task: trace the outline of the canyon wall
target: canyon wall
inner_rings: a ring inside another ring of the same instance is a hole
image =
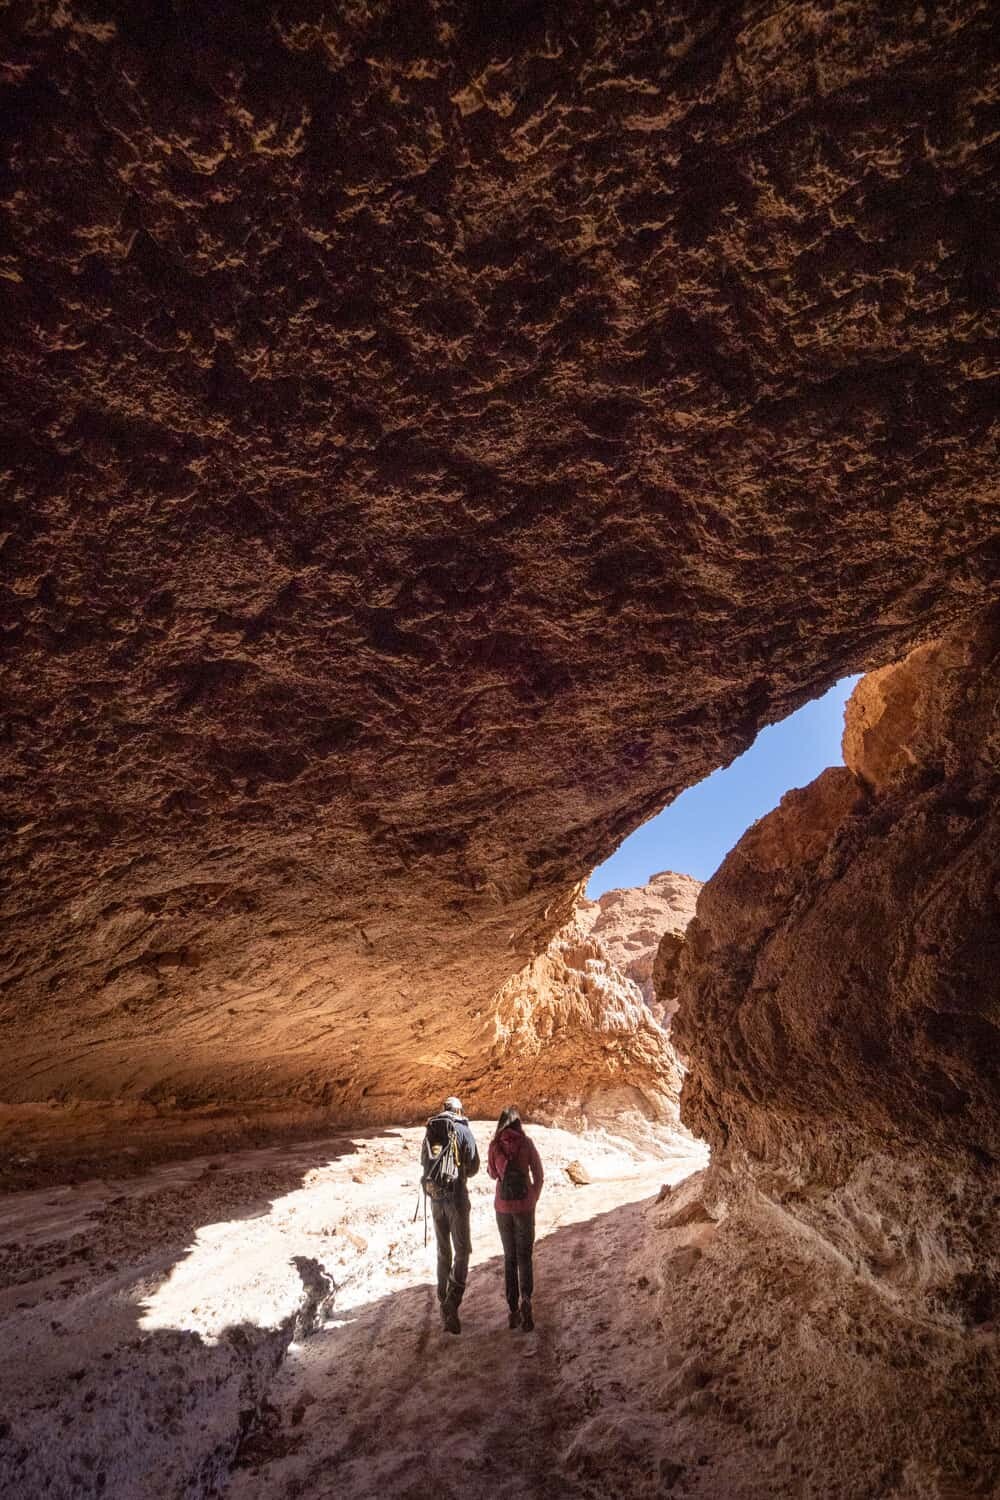
[[[574,917],[552,940],[545,951],[502,988],[497,999],[498,1066],[512,1079],[511,1098],[518,1099],[529,1089],[536,1106],[564,1120],[578,1104],[590,1120],[610,1106],[633,1108],[653,1119],[676,1120],[682,1073],[669,1039],[653,1017],[638,987],[611,962],[606,947],[587,930],[585,918]]]
[[[694,913],[701,882],[688,875],[667,871],[654,874],[644,886],[619,888],[606,892],[595,901],[580,900],[576,910],[577,916],[586,922],[592,935],[602,943],[612,963],[638,987],[657,1020],[669,1020],[674,1002],[667,977],[668,955],[679,955],[686,929]],[[655,981],[655,972],[659,972],[659,986]]]
[[[693,914],[699,881],[667,871],[654,877],[643,887],[613,889],[594,901],[580,898],[568,923],[555,934],[544,951],[503,986],[496,999],[493,1067],[509,1085],[511,1098],[531,1097],[536,1113],[591,1122],[610,1113],[631,1111],[654,1121],[677,1121],[682,1067],[660,1022],[663,1010],[651,993],[654,961],[661,938],[669,934],[679,945]],[[478,1095],[470,1095],[473,1108],[480,1108]]]
[[[893,1296],[919,1292],[924,1311],[972,1330],[988,1330],[1000,1313],[1000,904],[1000,609],[959,630],[860,682],[848,704],[844,742],[847,765],[827,771],[750,829],[702,891],[681,962],[681,1004],[673,1029],[691,1064],[682,1094],[682,1118],[714,1151],[707,1194],[722,1205],[751,1201],[791,1217]]]
[[[139,1125],[231,1104],[242,1120],[311,1109],[354,1121],[411,1117],[456,1087],[498,1104],[515,1082],[526,1104],[548,1092],[543,1061],[495,1058],[495,993],[568,920],[580,883],[632,828],[845,672],[885,665],[982,606],[998,576],[995,320],[1000,180],[986,105],[996,87],[998,38],[992,6],[671,3],[488,7],[427,3],[121,6],[18,2],[3,13],[4,202],[0,621],[6,666],[0,764],[0,1097],[12,1121],[76,1138],[90,1109],[120,1110]]]

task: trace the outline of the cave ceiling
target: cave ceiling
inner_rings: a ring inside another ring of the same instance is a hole
[[[3,17],[2,504],[4,687],[0,1099],[249,1097],[298,1090],[354,1115],[388,1115],[458,1085],[486,1100],[497,1067],[490,997],[566,916],[575,887],[632,827],[840,675],[890,661],[984,603],[997,575],[998,34],[992,5],[673,4],[70,4],[11,4]]]

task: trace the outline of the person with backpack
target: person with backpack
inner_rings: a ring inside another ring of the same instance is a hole
[[[530,1332],[534,1327],[532,1311],[533,1281],[533,1247],[535,1235],[535,1208],[543,1186],[544,1175],[538,1151],[524,1131],[518,1111],[510,1106],[501,1113],[488,1153],[488,1173],[497,1183],[495,1198],[496,1218],[504,1253],[505,1288],[509,1311],[508,1326]]]
[[[471,1250],[470,1207],[467,1179],[476,1175],[480,1165],[477,1145],[459,1099],[452,1096],[445,1101],[441,1112],[428,1120],[421,1152],[422,1184],[426,1200],[430,1201],[437,1245],[437,1292],[445,1331],[455,1334],[462,1332],[458,1312],[464,1293]]]

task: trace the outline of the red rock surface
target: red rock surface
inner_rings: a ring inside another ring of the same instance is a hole
[[[457,1086],[491,1109],[514,1072],[529,1099],[546,1075],[496,1053],[492,994],[567,919],[577,885],[631,828],[844,672],[893,660],[980,604],[996,578],[995,315],[999,175],[988,110],[998,82],[994,7],[673,4],[458,7],[445,3],[64,5],[19,0],[4,12],[3,517],[4,698],[0,1098],[12,1103],[118,1097],[157,1105],[296,1100],[348,1118],[391,1119]]]
[[[654,990],[654,967],[663,938],[669,933],[680,942],[693,915],[701,883],[690,876],[669,871],[653,875],[644,886],[619,888],[606,892],[594,902],[582,900],[577,907],[578,917],[589,925],[589,930],[601,943],[614,965],[638,986],[646,1002],[661,1021],[664,1012]]]
[[[713,1146],[717,1192],[750,1190],[807,1223],[894,1296],[910,1291],[965,1328],[988,1324],[998,1315],[1000,1109],[1000,612],[995,611],[970,630],[959,630],[856,689],[846,714],[854,768],[831,769],[750,829],[702,891],[681,964],[682,996],[674,1033],[691,1062],[682,1097],[682,1119]],[[877,720],[872,705],[891,705]]]
[[[996,724],[983,697],[992,691],[988,634],[956,632],[945,639],[916,649],[902,662],[865,676],[855,689],[846,707],[843,741],[843,759],[859,779],[878,794],[892,788],[895,783],[914,784],[923,776],[944,776],[962,779],[988,774],[997,762]]]

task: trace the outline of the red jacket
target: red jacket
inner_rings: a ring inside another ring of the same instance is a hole
[[[487,1168],[490,1177],[496,1179],[495,1210],[504,1213],[521,1213],[531,1211],[538,1201],[544,1180],[544,1175],[539,1155],[533,1143],[522,1131],[509,1127],[490,1142]],[[501,1198],[500,1185],[507,1167],[512,1162],[530,1179],[529,1193],[525,1198],[509,1201]]]

